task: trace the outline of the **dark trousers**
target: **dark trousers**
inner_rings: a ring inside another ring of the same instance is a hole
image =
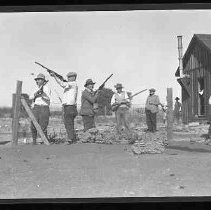
[[[82,118],[84,126],[84,131],[87,131],[89,129],[97,127],[95,125],[95,123],[94,116],[83,115]]]
[[[37,121],[46,137],[47,138],[48,138],[47,133],[47,128],[49,121],[50,111],[49,106],[44,106],[34,105],[34,109],[33,107],[32,111]],[[33,143],[36,143],[37,135],[37,131],[33,123],[31,123],[31,130],[33,141]]]
[[[146,120],[147,126],[149,131],[154,132],[156,131],[156,113],[153,113],[149,110],[145,109],[146,116]]]
[[[76,135],[74,127],[74,120],[77,115],[77,109],[75,105],[64,105],[63,108],[64,115],[63,116],[64,123],[65,127],[68,137],[68,139],[72,141],[76,141]]]

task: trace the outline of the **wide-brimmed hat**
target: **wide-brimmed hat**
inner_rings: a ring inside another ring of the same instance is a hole
[[[175,100],[180,100],[180,98],[178,97],[176,97]]]
[[[149,92],[153,92],[157,91],[153,88],[149,89]]]
[[[70,77],[75,76],[76,78],[77,74],[76,72],[69,72],[67,75],[67,77]]]
[[[123,88],[122,84],[121,83],[118,83],[114,86],[116,89]]]
[[[93,79],[87,79],[85,84],[84,87],[85,87],[91,84],[94,85],[96,83],[91,80]]]
[[[35,81],[39,79],[41,79],[45,81],[46,81],[45,76],[44,74],[40,73],[40,75],[39,73],[35,79],[34,78]]]

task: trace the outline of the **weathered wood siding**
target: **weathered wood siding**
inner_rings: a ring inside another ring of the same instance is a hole
[[[208,101],[209,97],[211,94],[211,53],[200,43],[195,43],[195,47],[191,46],[192,50],[188,60],[187,60],[182,64],[184,64],[183,68],[185,73],[190,76],[191,80],[191,95],[187,100],[187,94],[185,90],[182,90],[182,100],[183,108],[182,115],[183,122],[189,122],[194,121],[195,117],[199,114],[199,93],[198,78],[202,77],[203,78],[204,78],[205,110],[205,117],[209,116],[208,115]]]

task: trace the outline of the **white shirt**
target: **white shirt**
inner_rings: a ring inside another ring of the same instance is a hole
[[[76,81],[72,81],[64,82],[61,81],[60,83],[61,85],[64,89],[63,97],[62,100],[62,104],[65,105],[76,105],[77,102],[78,88]]]
[[[45,105],[50,106],[50,100],[48,101],[45,100],[41,97],[37,97],[35,100],[34,105]],[[47,85],[44,85],[43,87],[43,91],[50,99],[51,97],[51,91]],[[37,92],[39,89],[37,86],[36,91],[31,94],[30,97],[30,99],[33,99],[34,97],[35,92]]]
[[[211,95],[209,98],[209,103],[211,106]]]
[[[119,96],[120,100],[123,99],[121,100],[125,100],[129,102],[131,101],[129,100],[125,91],[123,91],[120,93],[117,92],[113,94],[111,101],[111,105],[117,102],[116,95],[117,94]],[[119,106],[122,107],[127,107],[127,106],[123,104],[124,105]]]

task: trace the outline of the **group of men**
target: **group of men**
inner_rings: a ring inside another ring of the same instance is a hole
[[[92,79],[87,79],[84,85],[85,88],[82,93],[81,98],[81,104],[80,113],[77,110],[77,104],[78,88],[76,80],[77,78],[77,72],[69,72],[67,75],[67,80],[63,81],[59,78],[53,73],[49,73],[55,80],[63,90],[63,96],[61,101],[63,110],[63,117],[64,123],[68,138],[67,141],[70,144],[75,143],[77,140],[76,134],[74,126],[74,118],[79,114],[83,117],[82,118],[84,127],[84,132],[92,128],[95,128],[95,117],[97,105],[97,99],[101,90],[94,91],[95,82],[92,81]],[[33,102],[33,106],[32,110],[37,121],[40,125],[47,138],[47,128],[49,121],[50,111],[49,107],[50,105],[51,91],[47,85],[45,75],[39,73],[35,79],[37,86],[36,92],[31,94],[30,98]],[[116,91],[112,97],[111,101],[111,105],[116,108],[114,109],[117,124],[116,128],[118,133],[121,133],[122,124],[123,125],[129,137],[131,135],[131,131],[130,126],[128,120],[128,112],[131,105],[131,99],[127,92],[123,90],[123,85],[119,83],[114,86]],[[147,128],[147,132],[157,132],[156,123],[156,115],[158,112],[158,105],[163,106],[160,102],[159,97],[155,93],[155,89],[153,88],[149,90],[149,95],[147,98],[145,108]],[[32,122],[31,129],[33,141],[33,144],[36,144],[37,135],[37,131],[35,127]]]

